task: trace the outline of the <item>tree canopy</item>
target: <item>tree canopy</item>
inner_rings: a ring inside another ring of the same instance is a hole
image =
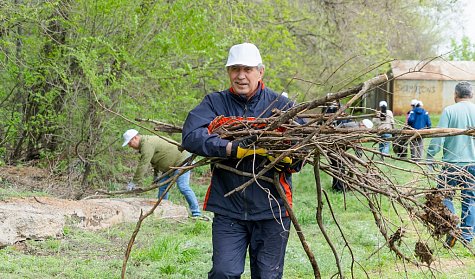
[[[38,161],[59,172],[76,173],[83,187],[89,187],[91,180],[106,181],[115,180],[113,174],[121,171],[118,142],[123,131],[134,126],[126,119],[149,118],[179,125],[183,122],[188,111],[198,103],[206,93],[229,87],[224,67],[228,49],[231,45],[245,41],[254,43],[259,47],[267,70],[264,80],[268,86],[279,92],[286,91],[298,101],[309,100],[326,93],[348,87],[386,69],[384,63],[393,59],[421,59],[436,55],[436,47],[443,41],[440,21],[457,3],[453,1],[431,0],[391,0],[378,1],[352,0],[328,1],[288,0],[260,1],[220,0],[169,0],[165,1],[83,0],[5,0],[0,3],[0,78],[0,162],[8,164]]]

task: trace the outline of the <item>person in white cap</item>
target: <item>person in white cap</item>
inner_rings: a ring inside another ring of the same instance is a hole
[[[374,125],[372,121],[368,119],[364,119],[360,121],[348,120],[336,120],[336,128],[364,128],[371,129]],[[344,192],[348,190],[348,187],[344,180],[340,177],[332,177],[332,184],[331,189],[336,192]],[[338,169],[341,174],[350,175],[351,169],[345,168],[345,163],[337,158],[329,158],[330,163],[333,168]],[[363,151],[358,147],[353,147],[356,156],[362,159]],[[360,146],[359,144],[355,146]],[[333,111],[336,112],[336,110]]]
[[[423,129],[431,129],[431,120],[428,112],[422,108],[423,104],[422,101],[417,101],[417,102],[414,108],[410,113],[407,122],[409,126],[416,130]],[[417,160],[421,159],[423,155],[424,149],[423,139],[419,136],[411,140],[409,144],[411,151],[411,159]]]
[[[290,228],[290,220],[283,201],[276,189],[276,185],[268,180],[255,180],[245,174],[255,174],[262,170],[271,159],[263,148],[254,148],[255,137],[238,138],[231,140],[222,138],[212,130],[217,120],[224,118],[249,117],[271,117],[273,109],[286,110],[292,107],[292,102],[266,87],[263,82],[264,68],[259,50],[253,43],[244,43],[231,46],[225,67],[230,81],[230,88],[222,91],[207,94],[199,105],[190,111],[183,126],[182,144],[185,149],[201,156],[222,158],[219,167],[212,165],[212,174],[211,181],[205,201],[204,210],[213,212],[212,240],[213,246],[212,266],[207,278],[240,278],[244,270],[247,252],[249,253],[251,278],[282,278],[285,254]],[[288,204],[292,205],[292,192],[291,179],[292,173],[299,170],[301,164],[286,159],[283,165],[274,167],[266,173],[267,177],[279,176],[279,186],[286,195]],[[246,189],[225,195],[247,181],[251,183]]]
[[[388,105],[386,101],[379,101],[379,109],[375,118],[373,118],[373,122],[376,124],[378,129],[394,129],[394,119],[392,111],[388,109]],[[388,155],[390,150],[390,143],[391,142],[384,140],[393,136],[389,133],[385,133],[381,135],[382,140],[379,144],[379,151],[383,154]],[[382,156],[383,160],[385,158]]]
[[[155,181],[160,172],[167,172],[172,167],[177,166],[190,156],[189,152],[179,150],[178,146],[168,141],[157,136],[140,135],[138,131],[134,129],[128,129],[123,135],[124,141],[122,147],[128,146],[140,152],[140,158],[133,179],[128,183],[127,188],[129,191],[135,189],[136,185],[140,185],[146,172],[151,164],[154,171],[154,182],[163,182],[169,179],[171,176],[166,176],[159,181]],[[176,181],[177,186],[189,205],[192,217],[203,217],[195,194],[189,185],[190,177],[190,170],[181,175]],[[164,193],[168,184],[159,187],[158,198]],[[168,194],[167,192],[163,199],[168,199]],[[180,172],[177,169],[175,173]]]
[[[419,101],[416,99],[412,99],[410,103],[411,108],[408,112],[407,110],[405,123],[406,125],[410,114],[415,107]]]

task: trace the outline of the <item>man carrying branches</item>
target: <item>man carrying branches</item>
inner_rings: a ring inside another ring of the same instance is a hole
[[[219,164],[212,165],[212,177],[203,208],[214,213],[212,232],[213,252],[213,267],[208,274],[208,278],[240,278],[244,268],[247,249],[249,248],[251,278],[281,278],[283,274],[284,257],[289,233],[290,221],[284,206],[284,202],[279,195],[272,180],[274,174],[278,173],[280,185],[286,195],[288,203],[292,204],[292,196],[291,175],[293,171],[290,158],[286,157],[266,173],[264,177],[255,179],[250,186],[227,197],[224,195],[250,180],[274,158],[264,148],[256,148],[254,144],[259,134],[254,134],[243,138],[230,140],[221,138],[212,130],[223,121],[238,121],[252,117],[270,117],[274,108],[284,110],[292,107],[289,99],[279,95],[264,86],[262,79],[264,74],[264,67],[259,51],[255,45],[248,43],[231,46],[226,66],[231,85],[229,89],[208,94],[201,103],[190,112],[184,124],[182,136],[182,145],[187,150],[202,156],[224,158]]]
[[[432,138],[427,154],[428,161],[432,161],[434,156],[443,148],[443,156],[442,160],[449,164],[443,168],[439,178],[443,183],[440,188],[448,187],[458,188],[462,188],[461,193],[462,198],[461,227],[462,231],[461,240],[467,243],[472,242],[475,223],[475,140],[473,136],[461,135],[456,136]],[[461,82],[456,85],[454,96],[455,104],[445,108],[441,116],[438,127],[441,128],[459,128],[463,129],[475,127],[475,105],[471,101],[473,94],[471,84],[467,82]],[[443,202],[451,212],[455,214],[455,211],[452,200],[456,190],[449,190]],[[453,235],[448,235],[446,241],[447,246],[453,247],[457,238]]]

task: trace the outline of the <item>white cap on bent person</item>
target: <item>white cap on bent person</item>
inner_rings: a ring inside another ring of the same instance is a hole
[[[387,102],[385,101],[380,101],[379,104],[380,107],[385,106],[387,107]]]
[[[235,45],[230,48],[227,62],[226,67],[234,65],[241,65],[253,67],[257,66],[262,63],[262,59],[260,53],[258,49],[254,44],[248,43],[243,43],[241,44]]]
[[[410,105],[412,106],[416,106],[418,102],[418,100],[417,99],[413,99],[413,101],[412,99]]]
[[[130,140],[138,134],[138,131],[134,129],[128,129],[123,135],[124,141],[122,145],[124,148],[130,141]]]

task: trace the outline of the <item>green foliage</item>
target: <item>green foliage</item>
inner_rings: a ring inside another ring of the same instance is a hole
[[[172,256],[177,253],[179,249],[179,244],[175,237],[169,236],[170,237],[165,237],[158,240],[152,244],[152,247],[143,249],[137,249],[134,255],[133,255],[136,260],[141,261],[147,260],[154,261],[160,261],[161,259],[168,258]]]
[[[201,234],[204,235],[208,232],[207,231],[208,227],[206,223],[202,222],[197,222],[193,225],[195,226],[184,228],[182,232],[183,234],[193,236],[197,236]]]
[[[449,59],[451,60],[460,61],[475,61],[475,42],[471,42],[469,38],[465,36],[461,39],[461,42],[459,43],[454,39],[451,40],[451,46],[453,50],[449,55]]]
[[[229,86],[224,67],[228,50],[231,45],[245,41],[253,42],[260,48],[266,69],[265,84],[278,92],[287,91],[299,101],[309,100],[327,92],[344,89],[386,69],[377,66],[392,57],[409,57],[415,54],[429,56],[438,39],[432,11],[435,7],[442,11],[451,4],[428,1],[383,1],[369,5],[364,1],[350,1],[345,5],[332,5],[328,2],[271,0],[258,1],[190,0],[164,1],[94,1],[90,0],[68,1],[58,0],[25,2],[8,0],[2,2],[0,13],[0,77],[2,81],[0,88],[0,160],[9,164],[37,160],[59,172],[75,171],[74,176],[84,191],[90,185],[120,185],[131,175],[121,166],[128,163],[122,158],[124,151],[117,142],[125,129],[137,127],[133,120],[137,117],[154,119],[178,125],[182,124],[187,114],[207,93],[223,89]],[[400,26],[401,19],[408,25]]]
[[[92,232],[84,231],[68,225],[64,230],[64,236],[60,239],[49,239],[45,241],[27,241],[21,245],[8,247],[0,250],[0,278],[32,278],[40,274],[45,278],[61,277],[66,278],[119,278],[121,269],[124,253],[135,226],[131,223],[117,225],[111,228]],[[211,222],[198,221],[190,219],[180,220],[166,219],[159,220],[149,217],[144,222],[137,236],[127,266],[127,278],[204,278],[211,267]],[[354,278],[427,278],[427,271],[401,261],[385,245],[385,241],[380,235],[369,209],[360,195],[355,192],[349,192],[344,195],[331,191],[331,178],[322,174],[322,187],[328,194],[334,215],[348,242],[355,259],[358,263],[354,265]],[[294,185],[294,209],[300,220],[301,215],[309,216],[301,222],[302,230],[310,247],[314,253],[322,274],[322,278],[329,278],[336,273],[335,259],[316,223],[315,217],[316,199],[313,169],[309,165],[293,177]],[[472,255],[459,244],[451,251],[442,248],[442,243],[435,241],[427,241],[440,262],[434,263],[438,268],[437,278],[465,278],[464,275],[475,273],[475,262]],[[285,261],[284,278],[314,278],[312,268],[294,229],[292,227]],[[350,277],[351,259],[349,250],[331,215],[328,203],[324,199],[323,214],[323,224],[338,252],[346,277]],[[390,230],[411,223],[406,215],[396,215],[390,201],[381,197],[381,211],[388,216],[387,225]],[[429,239],[427,231],[423,227],[416,230],[408,230],[403,242],[407,244],[399,247],[403,252],[411,254],[414,242],[409,239],[418,236]],[[247,260],[243,278],[251,278]],[[455,257],[464,264],[457,264],[455,269],[451,265]],[[400,179],[412,181],[413,177],[406,176]],[[204,200],[204,193],[199,193],[198,200]],[[419,187],[429,187],[422,182]],[[186,206],[186,200],[179,203]],[[399,273],[393,270],[407,270]],[[376,254],[372,254],[380,247]]]

